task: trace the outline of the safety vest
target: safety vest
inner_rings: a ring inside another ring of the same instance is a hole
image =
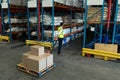
[[[63,29],[62,27],[58,27],[58,38],[64,38],[64,34]]]

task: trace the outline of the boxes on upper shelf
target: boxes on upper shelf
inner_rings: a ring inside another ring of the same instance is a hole
[[[51,7],[52,5],[52,0],[43,0],[42,3],[42,7]],[[57,2],[62,4],[66,4],[66,0],[54,0],[54,2]]]
[[[38,56],[39,56],[44,54],[44,47],[36,45],[35,46],[31,46],[30,49],[31,54]]]

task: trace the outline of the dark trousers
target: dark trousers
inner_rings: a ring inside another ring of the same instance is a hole
[[[58,54],[60,54],[61,53],[62,45],[63,38],[58,38],[59,45],[58,46]]]

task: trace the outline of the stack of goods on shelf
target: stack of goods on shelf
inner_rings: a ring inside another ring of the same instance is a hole
[[[11,29],[11,31],[14,32],[27,31],[27,28],[18,27],[14,27],[12,28]],[[9,34],[10,30],[10,29],[8,29],[4,32],[8,32]]]
[[[43,24],[46,25],[52,25],[52,16],[51,16],[48,14],[44,14],[43,16],[44,20],[43,18]],[[61,22],[63,22],[62,19],[63,18],[59,16],[55,16],[54,19],[54,25],[57,26],[55,25],[60,25]],[[31,23],[34,23],[32,24],[37,23],[37,17],[32,16],[30,19]],[[42,14],[41,16],[41,22],[42,20]]]
[[[45,70],[54,65],[53,60],[53,54],[45,53],[44,51],[44,47],[35,45],[36,46],[31,46],[30,48],[30,52],[24,53],[22,56],[22,64],[21,62],[22,66],[26,67],[29,71],[41,72],[41,71]]]
[[[71,24],[72,20],[71,16],[70,15],[67,15],[62,17],[63,18],[63,22],[65,25],[70,24]]]
[[[72,6],[73,6],[73,0],[66,0],[66,1],[65,5]]]
[[[101,22],[101,20],[102,16],[101,18],[102,12],[102,7],[89,7],[88,12],[87,16],[88,14],[88,20],[87,18],[88,22]],[[107,20],[107,7],[104,7],[104,13],[103,20]]]
[[[82,0],[73,0],[73,6],[78,7],[82,7]]]
[[[23,19],[22,17],[22,19],[17,16],[14,16],[16,17],[10,18],[12,24],[13,23],[26,23],[27,21],[27,19]],[[9,20],[7,16],[5,17],[4,18],[4,22],[7,23],[8,23]]]
[[[76,24],[79,23],[83,23],[83,19],[72,19],[72,23]]]
[[[10,5],[15,5],[22,6],[26,6],[27,2],[26,4],[26,0],[9,0]],[[8,3],[8,0],[2,0],[2,4],[5,8],[6,5],[4,4]]]
[[[54,1],[59,3],[64,4],[66,3],[66,0],[54,0]]]
[[[118,22],[120,22],[120,10],[118,10],[117,19]],[[117,7],[120,8],[120,5]]]
[[[51,7],[52,5],[52,0],[43,0],[42,2],[42,6],[45,7]],[[66,4],[66,0],[54,0],[54,2],[60,3],[65,5]]]
[[[82,0],[54,0],[54,2],[60,3],[68,6],[81,7],[82,5]],[[52,0],[44,0],[42,1],[43,7],[51,7],[52,5]]]
[[[37,17],[31,16],[30,18],[30,22],[34,24],[35,23],[37,23]]]

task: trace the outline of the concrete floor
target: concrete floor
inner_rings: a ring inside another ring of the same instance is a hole
[[[80,56],[81,42],[80,40],[76,40],[76,41],[69,43],[71,44],[64,45],[61,57],[56,55],[57,49],[53,51],[55,60],[55,62],[57,65],[57,67],[52,70],[48,73],[43,76],[44,77],[38,78],[33,76],[17,70],[16,65],[16,64],[21,62],[22,53],[29,51],[29,46],[20,45],[22,46],[20,46],[18,45],[22,43],[15,43],[14,45],[10,45],[5,43],[1,43],[0,46],[0,80],[115,80],[120,80],[120,65],[119,61],[115,62],[116,61],[106,61],[93,58],[82,57]]]

